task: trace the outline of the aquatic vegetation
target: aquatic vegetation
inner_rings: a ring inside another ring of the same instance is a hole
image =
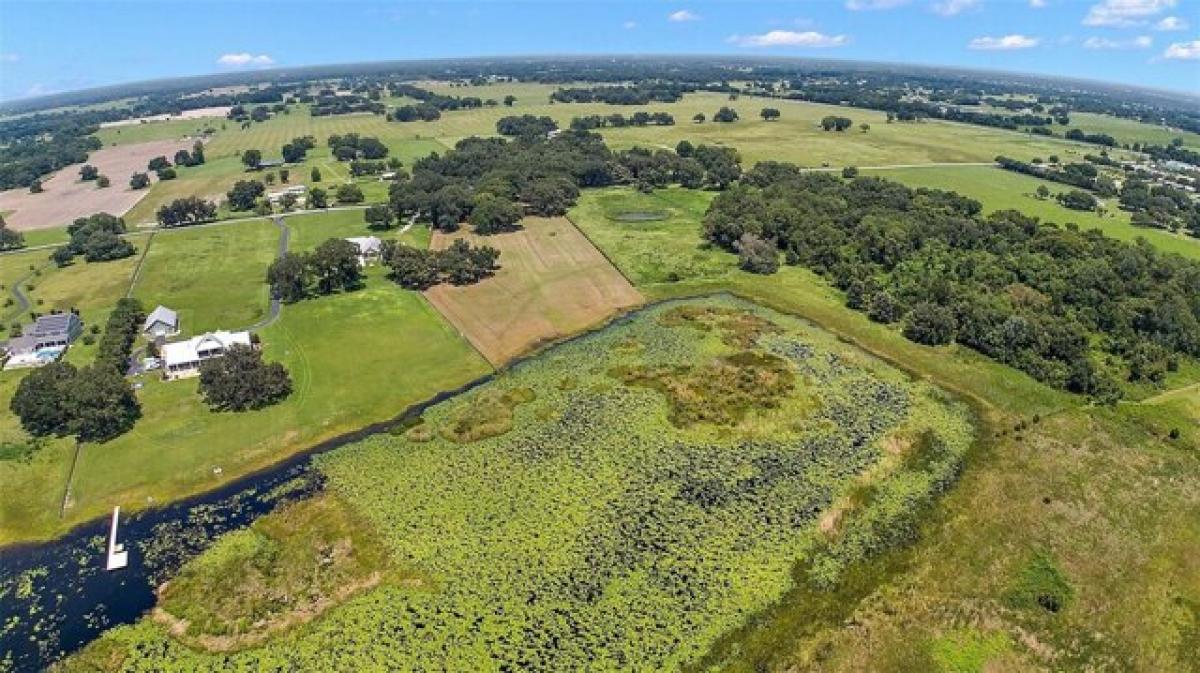
[[[251,649],[221,654],[198,654],[149,621],[115,629],[71,662],[76,666],[118,650],[129,669],[341,670],[380,667],[408,670],[535,671],[592,670],[673,670],[701,657],[718,638],[785,595],[801,562],[832,578],[855,559],[877,547],[890,522],[901,520],[953,475],[974,434],[966,409],[924,381],[918,381],[800,321],[730,297],[663,304],[514,366],[490,384],[426,410],[422,423],[399,434],[380,435],[315,458],[330,491],[371,523],[391,562],[429,579],[418,588],[387,582],[327,611],[321,618]],[[844,516],[832,541],[818,523],[831,504],[869,487]],[[920,439],[905,456],[890,457],[884,443],[899,432]]]

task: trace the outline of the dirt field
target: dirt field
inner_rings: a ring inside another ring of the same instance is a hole
[[[128,185],[130,174],[139,171],[145,171],[147,162],[155,156],[164,155],[171,159],[178,149],[191,149],[192,141],[163,140],[101,149],[90,154],[88,162],[96,167],[111,180],[111,187],[98,189],[93,181],[85,183],[79,180],[79,165],[67,166],[43,181],[44,192],[34,195],[24,188],[0,192],[0,211],[13,213],[4,217],[14,230],[31,230],[67,225],[76,218],[99,212],[122,215],[135,205],[150,189],[132,191]]]
[[[442,249],[456,238],[463,237],[474,243],[483,243],[499,248],[501,269],[494,277],[472,286],[460,287],[444,285],[430,289],[425,294],[434,305],[493,365],[501,365],[539,343],[563,337],[599,323],[621,309],[637,305],[643,298],[579,231],[566,218],[525,218],[522,231],[485,237],[462,232],[451,235],[436,233],[430,247]]]
[[[225,117],[231,108],[229,105],[212,107],[192,109],[183,111],[178,115],[172,115],[166,114],[100,123],[101,128],[119,127],[159,121],[182,120],[209,117]]]

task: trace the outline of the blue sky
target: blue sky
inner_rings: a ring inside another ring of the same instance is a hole
[[[127,81],[255,68],[395,59],[513,54],[638,53],[727,53],[821,57],[979,67],[1088,78],[1200,93],[1200,0],[821,0],[805,2],[663,2],[658,0],[567,2],[299,2],[295,0],[223,2],[159,2],[139,1],[19,2],[0,0],[0,99],[9,99]]]

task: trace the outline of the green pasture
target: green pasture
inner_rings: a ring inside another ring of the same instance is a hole
[[[179,312],[182,334],[193,335],[215,330],[236,330],[246,328],[266,315],[268,301],[267,268],[276,256],[280,231],[268,218],[238,224],[159,231],[153,237],[133,291],[148,312],[160,304]]]
[[[911,187],[927,187],[953,191],[981,202],[986,212],[1007,209],[1015,209],[1044,221],[1061,224],[1074,223],[1083,228],[1099,229],[1107,236],[1128,241],[1142,237],[1159,249],[1180,254],[1195,259],[1200,259],[1200,239],[1186,235],[1131,225],[1129,213],[1119,209],[1115,198],[1104,200],[1106,211],[1103,216],[1091,211],[1078,211],[1065,208],[1053,199],[1053,195],[1070,190],[1068,186],[993,167],[936,167],[893,169],[866,172],[903,183]],[[1037,198],[1036,189],[1043,184],[1051,191],[1051,196],[1045,199]]]

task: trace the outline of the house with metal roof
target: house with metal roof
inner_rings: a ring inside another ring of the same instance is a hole
[[[165,344],[159,349],[165,378],[172,380],[197,375],[203,362],[215,358],[222,357],[231,346],[240,345],[251,347],[253,343],[249,331],[232,332],[226,331],[218,331],[208,333],[183,341]]]
[[[379,259],[382,251],[382,241],[378,237],[372,236],[366,237],[351,237],[344,239],[356,245],[358,249],[358,258],[360,266],[365,266],[369,263]]]
[[[177,312],[159,304],[147,317],[144,323],[143,334],[148,338],[152,339],[163,338],[176,335],[180,332]]]

